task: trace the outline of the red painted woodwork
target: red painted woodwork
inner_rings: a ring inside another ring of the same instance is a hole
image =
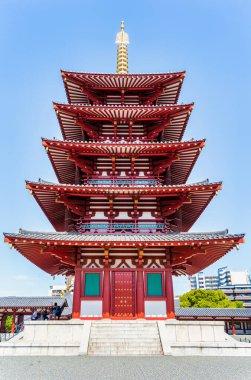
[[[3,314],[1,320],[0,329],[0,333],[4,333],[5,331],[5,325],[7,317],[7,314]]]
[[[84,296],[85,272],[96,271],[101,272],[100,297],[92,297],[103,301],[103,317],[116,317],[121,318],[144,317],[144,300],[148,290],[144,286],[144,271],[162,272],[163,290],[168,318],[174,318],[174,305],[172,275],[192,275],[212,264],[243,241],[243,235],[231,235],[226,232],[211,234],[185,234],[199,217],[221,187],[221,183],[210,183],[206,181],[192,184],[186,182],[206,140],[181,142],[194,104],[176,104],[185,73],[151,74],[99,74],[67,72],[62,72],[69,104],[54,103],[54,107],[63,136],[63,141],[43,139],[43,143],[59,181],[58,185],[46,181],[33,182],[27,181],[26,185],[57,232],[51,234],[22,231],[18,234],[5,234],[5,241],[11,244],[30,261],[51,275],[75,275],[72,318],[80,318],[81,299],[92,298]],[[115,269],[117,258],[125,261]],[[127,264],[126,259],[131,260],[132,265]]]
[[[73,297],[72,316],[72,318],[77,319],[75,318],[80,318],[80,306],[81,288],[81,268],[78,268],[78,266],[75,270],[74,290]]]
[[[175,313],[174,304],[174,296],[173,289],[172,272],[172,268],[170,264],[165,270],[165,274],[166,292],[166,296],[167,314],[167,318],[175,318],[175,316],[174,311]]]
[[[118,271],[112,272],[112,315],[115,317],[119,317],[123,318],[130,317],[135,317],[135,272],[123,270],[124,271]]]
[[[17,322],[18,326],[19,324],[23,323],[24,319],[24,315],[20,314],[18,314],[17,318]]]
[[[128,94],[131,95],[135,94],[138,98],[140,104],[148,103],[150,104],[155,100],[157,100],[159,104],[173,104],[177,103],[181,87],[185,76],[185,72],[154,74],[122,74],[109,74],[83,73],[62,71],[62,77],[64,81],[68,101],[73,104],[88,103],[89,99],[95,103],[106,104],[108,95],[121,94],[121,104],[123,104]]]
[[[144,316],[144,291],[143,274],[143,270],[142,268],[138,268],[137,273],[137,317],[139,318],[143,318]]]
[[[105,268],[104,275],[103,295],[103,317],[108,318],[110,315],[110,270],[109,268]]]

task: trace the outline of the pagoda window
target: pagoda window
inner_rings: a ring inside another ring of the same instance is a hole
[[[85,275],[84,294],[85,297],[100,297],[101,293],[100,284],[100,273],[86,273]]]
[[[163,295],[163,280],[162,273],[148,273],[146,274],[147,278],[147,296],[150,297],[162,297]]]

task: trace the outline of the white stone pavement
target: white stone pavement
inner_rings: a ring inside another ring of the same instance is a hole
[[[207,357],[203,356],[185,357],[161,356],[133,356],[127,357],[121,356],[117,357],[113,356],[108,357],[96,356],[79,356],[71,357],[63,356],[59,357],[53,356],[49,357],[33,356],[19,357],[0,357],[0,379],[13,380],[33,380],[110,380],[205,380],[251,380],[250,361],[250,357]]]

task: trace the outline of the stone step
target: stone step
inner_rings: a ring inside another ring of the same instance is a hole
[[[104,325],[96,325],[91,327],[94,329],[120,329],[118,328],[127,329],[131,329],[135,330],[139,329],[144,330],[145,328],[150,329],[156,329],[156,326],[152,325],[141,326],[141,325],[108,325],[102,326]]]
[[[126,355],[130,354],[133,355],[162,355],[162,350],[155,350],[157,349],[151,350],[135,349],[115,349],[97,350],[96,347],[93,351],[92,349],[88,351],[88,356],[89,354],[94,355],[117,355],[115,354]]]
[[[159,334],[157,322],[141,322],[131,321],[127,322],[115,321],[108,322],[98,321],[96,322],[92,322],[88,349],[88,355],[157,355],[163,355]]]
[[[119,322],[120,323],[103,323],[93,322],[92,325],[92,327],[118,327],[124,326],[132,328],[138,328],[143,327],[141,328],[148,327],[146,328],[152,327],[156,327],[155,323],[130,323],[132,322],[128,323],[127,322],[123,323]]]
[[[126,333],[119,331],[116,333],[107,332],[103,334],[91,334],[91,338],[102,338],[106,339],[119,337],[125,339],[125,338],[132,339],[134,338],[139,340],[150,339],[156,338],[159,336],[156,334],[147,334],[147,333],[142,336],[142,334],[138,334]]]
[[[139,326],[146,327],[155,326],[155,323],[151,322],[141,322],[139,323],[134,321],[124,322],[118,321],[120,322],[113,321],[115,322],[111,321],[113,322],[104,323],[100,322],[92,322],[92,326],[129,326],[133,328],[134,327],[141,327]]]
[[[162,347],[157,346],[159,345],[153,346],[148,346],[150,347],[143,346],[143,347],[136,345],[132,346],[130,345],[126,346],[122,345],[117,345],[111,344],[113,345],[90,345],[88,348],[88,352],[107,352],[115,350],[116,351],[135,351],[139,352],[144,351],[151,353],[154,352],[158,352],[158,353],[162,351]]]
[[[97,333],[105,333],[107,331],[115,332],[119,331],[128,332],[136,333],[138,332],[142,333],[146,332],[155,333],[157,332],[157,329],[151,329],[153,328],[147,329],[149,328],[139,329],[121,328],[105,328],[99,329],[94,328],[93,330],[92,328],[92,332]]]
[[[155,331],[157,330],[155,326],[154,327],[150,326],[141,327],[141,326],[137,328],[136,327],[126,326],[93,326],[92,329],[94,331],[112,330],[123,330],[140,331],[144,331],[146,330],[151,331]]]
[[[161,356],[164,354],[161,352],[134,352],[136,351],[130,352],[123,352],[111,351],[107,352],[107,351],[105,352],[88,352],[88,355],[93,356]]]
[[[121,334],[111,335],[107,334],[107,335],[96,336],[92,336],[90,339],[90,342],[95,341],[93,342],[100,341],[108,341],[106,340],[113,341],[121,341],[134,342],[132,341],[141,342],[151,342],[155,341],[157,342],[159,341],[159,337],[155,336],[147,336],[143,338],[141,337],[143,336],[139,336],[129,335],[131,336],[125,335],[119,335]]]
[[[152,352],[147,350],[145,351],[140,351],[134,350],[128,351],[109,350],[105,350],[107,351],[92,351],[88,352],[88,355],[98,355],[102,356],[115,355],[125,355],[123,356],[132,355],[143,355],[148,356],[159,355],[157,356],[163,355],[162,351],[152,351]]]
[[[141,331],[135,330],[137,331],[129,330],[114,330],[106,329],[108,330],[96,331],[91,330],[93,336],[94,335],[98,335],[96,336],[103,335],[104,335],[108,333],[111,334],[128,334],[142,336],[142,339],[145,335],[150,335],[155,336],[153,335],[158,335],[158,331],[148,331],[147,329],[143,331]]]
[[[119,327],[124,326],[132,328],[138,328],[142,327],[142,328],[146,327],[150,328],[151,327],[155,327],[155,324],[149,323],[134,323],[136,324],[130,323],[114,323],[104,324],[96,323],[92,326],[95,327]]]
[[[161,349],[159,342],[155,342],[144,344],[140,344],[137,342],[112,342],[102,341],[100,342],[90,342],[89,345],[89,349],[116,349],[120,348],[125,349],[144,349],[148,350],[155,349]]]
[[[159,337],[155,335],[153,336],[147,336],[143,337],[139,335],[140,336],[130,335],[125,335],[117,334],[113,335],[109,334],[105,334],[107,335],[91,336],[90,340],[100,340],[98,339],[107,340],[114,340],[112,339],[121,340],[125,340],[129,341],[134,340],[141,342],[156,340],[158,341],[159,339]]]

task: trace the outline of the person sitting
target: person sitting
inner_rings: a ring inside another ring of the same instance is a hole
[[[50,313],[50,319],[55,319],[56,317],[56,313],[57,303],[53,303],[55,304],[53,305]]]
[[[38,318],[38,313],[37,309],[35,309],[31,318],[31,320],[37,320]]]
[[[46,308],[42,310],[42,320],[48,320],[49,319],[48,316],[48,312],[47,308]]]
[[[60,319],[62,311],[60,306],[58,304],[56,307],[55,317],[56,316],[58,320]]]

